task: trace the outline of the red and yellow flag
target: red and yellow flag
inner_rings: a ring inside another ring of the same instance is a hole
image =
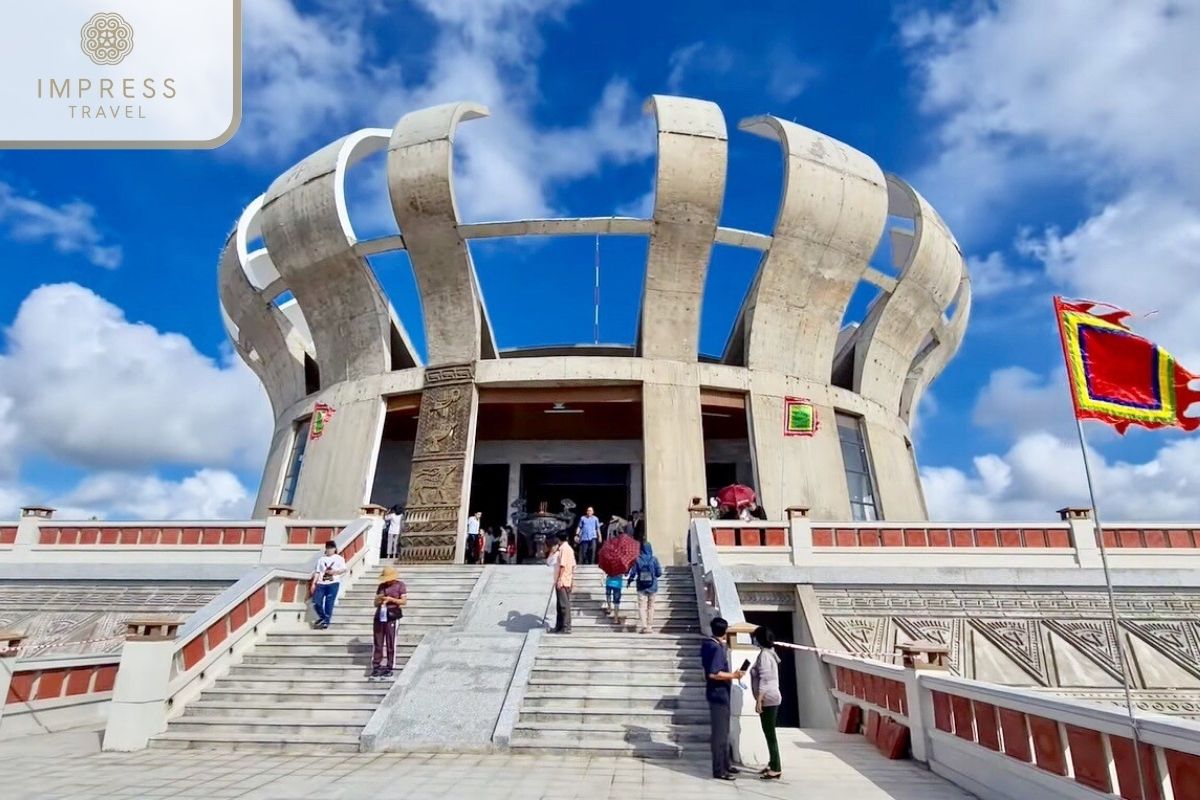
[[[1170,354],[1152,342],[1132,332],[1122,321],[1131,315],[1126,311],[1090,301],[1070,301],[1055,296],[1054,305],[1077,419],[1099,419],[1124,434],[1129,425],[1136,424],[1147,428],[1180,427],[1189,431],[1200,427],[1200,417],[1184,417],[1189,404],[1200,401],[1200,391],[1190,389],[1188,384],[1197,378],[1182,368]]]

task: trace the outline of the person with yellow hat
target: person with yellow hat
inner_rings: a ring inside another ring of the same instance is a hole
[[[393,678],[396,622],[403,617],[402,607],[407,603],[407,586],[399,580],[397,570],[393,567],[385,567],[381,574],[374,602],[373,649],[371,678]]]

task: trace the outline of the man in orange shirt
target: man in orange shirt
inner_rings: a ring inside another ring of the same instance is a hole
[[[555,588],[557,607],[556,625],[552,632],[563,634],[571,634],[571,597],[576,560],[575,555],[568,541],[569,535],[565,530],[558,533],[558,544],[548,557],[547,564],[555,570]]]

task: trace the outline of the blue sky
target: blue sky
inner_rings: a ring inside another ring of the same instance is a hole
[[[0,152],[0,258],[7,284],[0,296],[0,413],[0,513],[32,500],[107,516],[208,516],[244,513],[255,488],[271,420],[255,379],[231,356],[217,308],[215,259],[241,209],[287,167],[322,144],[362,126],[390,127],[404,112],[434,103],[474,99],[491,107],[492,117],[464,125],[456,168],[460,203],[468,220],[645,212],[651,200],[654,130],[639,108],[650,93],[683,94],[717,101],[731,129],[728,187],[721,223],[770,233],[782,171],[776,145],[735,130],[738,119],[769,112],[840,138],[913,183],[946,217],[969,259],[977,296],[967,341],[922,406],[916,437],[931,512],[942,518],[1042,518],[1083,495],[1048,298],[1056,292],[1104,299],[1150,315],[1137,325],[1200,371],[1200,344],[1190,323],[1200,311],[1199,99],[1189,81],[1200,72],[1198,4],[1107,0],[991,3],[726,3],[652,4],[506,0],[335,3],[254,0],[245,4],[245,98],[243,127],[227,146],[212,152]],[[500,346],[591,341],[591,240],[580,237],[532,245],[490,240],[472,246]],[[1194,519],[1200,515],[1200,446],[1179,435],[1135,432],[1122,439],[1097,429],[1093,434],[1109,517]],[[646,242],[632,238],[602,241],[602,339],[629,343],[634,335]],[[701,349],[719,353],[757,262],[755,255],[718,247],[710,270]],[[360,233],[392,232],[378,160],[368,160],[351,175],[351,215]],[[380,280],[420,345],[420,309],[403,255],[373,261]],[[517,309],[531,300],[553,310],[535,318]]]

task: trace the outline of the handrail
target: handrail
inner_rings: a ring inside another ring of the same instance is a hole
[[[694,518],[689,528],[689,552],[699,600],[705,601],[700,607],[708,612],[701,625],[708,633],[708,623],[714,616],[722,616],[729,624],[745,623],[745,619],[736,584],[730,572],[721,563],[713,537],[711,520],[703,518]]]
[[[865,715],[871,718],[861,725],[867,737],[881,749],[891,748],[893,758],[902,756],[906,746],[880,732],[899,728],[915,759],[927,762],[931,770],[985,799],[1031,796],[1069,800],[1086,796],[1143,797],[1140,781],[1145,779],[1150,795],[1166,800],[1189,800],[1197,796],[1195,775],[1200,774],[1200,722],[1158,715],[1138,715],[1137,732],[1142,748],[1140,758],[1134,747],[1131,723],[1125,711],[1032,690],[955,677],[936,669],[913,669],[826,653],[820,659],[835,672],[836,686],[832,693],[842,707],[838,727],[844,732],[857,732]]]

